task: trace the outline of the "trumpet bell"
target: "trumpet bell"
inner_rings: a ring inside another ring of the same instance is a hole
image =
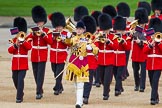
[[[25,32],[20,31],[17,35],[18,36],[16,36],[19,41],[21,42],[25,40],[26,36]]]
[[[134,29],[134,27],[135,29],[138,24],[138,20],[135,20],[133,21],[129,24],[130,28],[130,30]]]
[[[154,42],[160,42],[162,39],[162,33],[158,32],[157,32],[153,35],[153,39],[156,41]]]
[[[76,28],[74,23],[71,21],[71,17],[70,17],[66,20],[66,24],[65,28],[69,30],[71,32],[75,31]]]

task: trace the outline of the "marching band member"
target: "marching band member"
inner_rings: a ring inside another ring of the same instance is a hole
[[[52,36],[51,32],[50,34],[50,29],[46,27],[44,27],[44,25],[47,21],[47,15],[45,9],[41,6],[37,5],[32,8],[32,16],[33,20],[37,25],[37,27],[33,27],[32,30],[34,31],[30,33],[29,36],[31,39],[32,37],[32,45],[31,58],[32,66],[34,77],[36,84],[36,99],[41,99],[43,96],[43,85],[45,73],[45,68],[47,59],[48,49],[47,45],[52,43],[52,39],[50,39]]]
[[[121,94],[121,92],[125,91],[124,90],[122,86],[122,77],[124,70],[125,65],[126,67],[126,56],[125,51],[129,49],[130,49],[131,45],[131,41],[129,37],[125,34],[126,26],[126,19],[121,16],[117,16],[116,18],[115,16],[114,23],[113,29],[116,31],[115,39],[117,40],[117,47],[114,52],[115,54],[115,64],[113,68],[113,71],[116,83],[115,84],[115,96],[117,96]]]
[[[55,96],[56,95],[60,95],[58,94],[62,93],[63,89],[62,80],[63,72],[61,75],[60,73],[64,69],[66,58],[67,60],[67,48],[68,48],[67,44],[65,44],[64,40],[65,40],[67,35],[71,36],[71,33],[64,29],[64,28],[66,25],[65,18],[63,14],[59,12],[56,12],[52,14],[49,17],[50,21],[51,19],[52,26],[56,29],[54,30],[53,31],[53,41],[51,45],[50,52],[50,58],[52,70],[54,74],[55,79],[56,77],[56,82],[53,88]],[[55,34],[56,32],[56,36]]]
[[[99,26],[98,22],[98,18],[102,13],[99,11],[93,11],[91,14],[92,18],[93,16],[96,21],[96,30],[95,34],[99,34],[100,29]],[[100,78],[99,74],[100,76],[98,65],[96,71],[94,74],[94,78],[95,80],[93,84],[97,87],[100,87],[101,81],[100,82]],[[99,57],[96,57],[96,61],[98,58]],[[96,63],[97,65],[97,60]],[[97,55],[96,54],[96,56],[97,56]]]
[[[161,75],[162,67],[161,63],[162,59],[162,40],[161,42],[162,36],[162,23],[159,18],[154,18],[150,20],[149,28],[150,26],[150,28],[154,28],[155,32],[155,33],[150,40],[149,42],[148,40],[148,44],[145,44],[143,51],[147,54],[146,69],[148,70],[148,74],[151,88],[151,93],[150,104],[153,105],[158,104],[159,102],[158,86],[160,77]]]
[[[138,1],[138,8],[145,8],[147,10],[148,16],[149,21],[150,20],[151,16],[150,17],[151,11],[151,6],[148,2],[144,1],[140,1],[139,3]],[[145,24],[145,28],[148,29],[149,22],[148,20],[148,23]]]
[[[151,3],[151,7],[154,14],[150,16],[152,17],[150,18],[153,18],[158,17],[161,21],[162,19],[162,1],[160,0],[152,0]]]
[[[102,14],[98,17],[99,25],[99,26],[103,33],[97,38],[99,38],[97,42],[98,42],[99,53],[98,54],[98,62],[100,77],[101,82],[103,86],[103,100],[108,100],[109,96],[110,89],[110,85],[112,81],[113,72],[112,74],[112,72],[114,63],[115,63],[114,51],[115,45],[112,40],[114,36],[114,35],[110,33],[110,29],[112,28],[112,19],[110,15],[104,13]]]
[[[133,44],[132,55],[131,60],[132,58],[132,64],[134,76],[135,86],[134,91],[138,91],[139,90],[140,92],[144,92],[145,88],[146,76],[146,54],[143,53],[143,46],[146,41],[147,41],[145,35],[146,28],[145,28],[146,23],[148,23],[148,15],[146,9],[142,8],[138,8],[135,12],[135,20],[138,20],[138,24],[135,29],[137,29],[134,31],[137,31],[133,34],[132,38],[133,36]],[[139,72],[140,69],[140,74]]]
[[[88,15],[89,13],[87,7],[83,6],[77,6],[76,8],[75,6],[74,13],[74,21],[76,22],[80,21],[82,17]]]
[[[144,8],[148,11],[147,12],[150,20],[151,15],[150,17],[151,11],[151,7],[150,3],[149,3],[145,1],[139,1],[138,4],[138,8]]]
[[[84,82],[89,82],[88,62],[87,57],[87,52],[91,52],[95,54],[97,54],[97,51],[95,49],[94,50],[92,45],[87,43],[88,41],[86,37],[82,34],[84,33],[86,29],[84,24],[83,21],[79,21],[76,26],[76,31],[77,35],[71,38],[67,39],[67,44],[69,41],[69,45],[71,45],[72,53],[70,57],[69,62],[67,65],[66,79],[70,81],[74,81],[75,82],[76,90],[76,108],[81,108],[83,103],[83,94]]]
[[[87,51],[87,58],[89,69],[89,82],[85,82],[84,84],[83,97],[84,98],[83,101],[84,104],[88,104],[88,101],[89,99],[92,86],[94,73],[96,72],[96,69],[98,65],[97,63],[96,54],[92,53],[92,51]],[[96,31],[96,24],[95,19],[91,16],[85,16],[81,19],[85,25],[86,29],[86,33],[83,35],[87,35],[85,36],[87,37],[89,42],[88,42],[92,47],[92,49],[98,51],[98,47],[96,47],[94,40],[95,40],[95,36],[93,35]],[[90,42],[91,41],[93,42]]]
[[[126,18],[126,31],[130,32],[129,31],[130,27],[129,24],[132,23],[128,21],[128,19],[130,16],[130,9],[129,5],[125,2],[119,2],[121,3],[117,4],[116,8],[117,14],[123,17],[124,18]],[[128,69],[127,69],[129,58],[131,48],[130,46],[130,49],[126,50],[126,66],[124,68],[123,77],[122,75],[122,80],[125,80],[129,75]],[[127,36],[131,35],[129,34],[131,33],[126,33]]]
[[[16,96],[16,103],[21,103],[23,101],[24,91],[23,93],[24,87],[24,79],[26,75],[26,71],[28,70],[28,52],[31,48],[31,43],[30,38],[29,40],[26,36],[27,28],[27,24],[25,19],[21,17],[18,17],[14,19],[14,27],[18,27],[19,32],[15,35],[17,36],[11,40],[10,39],[11,45],[8,49],[8,52],[11,54],[13,54],[12,63],[12,77],[14,84],[15,87],[17,91]]]

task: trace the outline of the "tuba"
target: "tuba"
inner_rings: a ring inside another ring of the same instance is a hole
[[[73,30],[74,32],[76,28],[74,23],[71,21],[71,17],[70,17],[66,20],[66,24],[65,28],[68,29],[72,34]]]

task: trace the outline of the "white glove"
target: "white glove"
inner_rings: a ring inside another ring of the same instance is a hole
[[[70,37],[71,39],[72,33],[68,32],[67,35],[68,40]]]
[[[86,49],[88,50],[92,50],[92,46],[88,44],[87,46],[86,44]]]

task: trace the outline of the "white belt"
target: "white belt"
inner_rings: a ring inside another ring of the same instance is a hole
[[[146,57],[157,57],[162,58],[162,55],[152,54],[150,54]]]
[[[92,53],[87,53],[87,55],[95,55]]]
[[[106,53],[111,53],[115,51],[113,50],[99,50],[99,52]]]
[[[114,51],[115,54],[120,54],[125,53],[125,51]]]
[[[28,57],[28,55],[13,55],[13,57]]]
[[[67,51],[67,49],[58,49],[50,48],[50,50],[60,52]]]
[[[47,49],[49,47],[45,46],[32,46],[32,48],[37,49]]]

